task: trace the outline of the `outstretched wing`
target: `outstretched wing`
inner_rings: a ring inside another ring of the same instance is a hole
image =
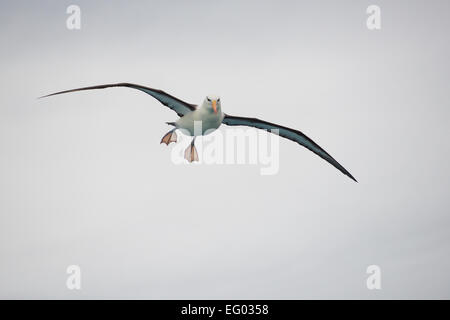
[[[282,126],[255,118],[240,117],[225,115],[225,116],[222,122],[227,125],[234,126],[248,126],[269,131],[276,134],[277,132],[273,130],[278,130],[278,134],[283,137],[291,140],[296,142],[310,150],[324,159],[353,180],[357,182],[357,180],[341,165],[330,155],[323,149],[312,140],[300,131]]]
[[[80,91],[98,89],[103,89],[113,87],[126,87],[139,90],[144,92],[150,95],[159,101],[164,105],[168,107],[177,113],[181,117],[190,112],[196,110],[196,105],[187,103],[161,90],[151,88],[139,85],[130,83],[117,83],[115,84],[109,84],[93,86],[86,87],[68,90],[63,91],[54,93],[40,97],[41,98],[47,97],[60,94],[73,92]]]

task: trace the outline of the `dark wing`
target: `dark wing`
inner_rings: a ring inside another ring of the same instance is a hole
[[[155,98],[159,101],[164,105],[168,107],[177,113],[181,117],[190,112],[196,110],[196,105],[187,103],[161,90],[150,88],[135,84],[127,83],[118,83],[114,84],[109,84],[93,86],[67,90],[39,97],[42,98],[60,94],[73,92],[80,91],[98,89],[103,89],[113,87],[126,87],[139,90],[144,92],[150,95]]]
[[[227,125],[234,126],[248,126],[269,131],[276,134],[273,130],[278,130],[279,135],[283,137],[291,140],[296,142],[310,150],[324,159],[353,180],[357,182],[357,180],[341,165],[330,155],[312,140],[300,131],[275,124],[254,118],[239,117],[227,115],[226,114],[222,122]]]

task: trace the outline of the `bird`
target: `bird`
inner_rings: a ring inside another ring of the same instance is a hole
[[[206,135],[216,130],[223,124],[230,126],[246,126],[264,130],[277,134],[282,137],[293,141],[308,149],[332,165],[355,182],[358,182],[351,174],[328,153],[314,141],[298,130],[255,118],[229,115],[223,112],[220,97],[215,95],[207,95],[200,105],[192,104],[188,103],[161,90],[131,83],[112,83],[85,87],[61,91],[38,97],[43,98],[67,93],[116,87],[122,87],[134,89],[141,91],[151,96],[167,107],[174,111],[180,117],[176,122],[165,122],[169,125],[174,127],[162,137],[161,142],[167,145],[173,142],[177,143],[177,136],[176,131],[179,130],[192,137],[191,143],[185,151],[184,158],[189,162],[199,161],[198,153],[195,147],[195,141],[196,137]],[[201,123],[201,129],[196,129],[196,123]]]

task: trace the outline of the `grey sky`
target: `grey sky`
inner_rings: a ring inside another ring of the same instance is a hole
[[[450,187],[449,106],[449,1],[146,1],[0,1],[0,77],[0,298],[263,298],[267,299],[332,298],[450,298],[449,191]],[[273,176],[261,176],[257,165],[173,165],[169,148],[158,143],[169,128],[164,122],[176,120],[176,115],[145,94],[124,88],[73,94],[37,100],[43,94],[82,86],[125,81],[162,89],[190,103],[200,103],[207,93],[220,94],[224,111],[234,115],[253,116],[302,130],[330,153],[360,181],[356,184],[316,155],[287,140],[280,140],[280,172]],[[70,291],[65,287],[67,265],[78,264],[82,271],[82,291]],[[75,3],[82,8],[82,29],[74,32],[66,29],[66,7]],[[373,264],[382,267],[382,291],[371,291],[366,288],[366,267]],[[381,6],[382,28],[378,32],[366,29],[366,7],[372,3]]]

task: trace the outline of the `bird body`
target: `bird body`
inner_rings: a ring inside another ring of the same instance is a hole
[[[220,107],[220,98],[212,97],[208,96],[204,101],[200,107],[193,111],[185,115],[180,118],[175,122],[175,126],[179,129],[184,133],[190,136],[195,136],[206,135],[213,132],[215,130],[220,127],[225,116]],[[212,102],[216,100],[216,113],[212,107]],[[219,100],[217,103],[217,98]]]
[[[248,126],[268,131],[293,141],[299,144],[313,152],[325,160],[353,180],[356,181],[354,177],[328,153],[311,139],[298,130],[290,128],[255,118],[242,117],[229,115],[222,112],[220,97],[214,96],[207,96],[201,105],[199,106],[185,102],[161,90],[151,88],[140,85],[129,83],[117,83],[113,84],[98,85],[68,90],[58,92],[41,97],[41,98],[65,93],[97,89],[103,89],[113,87],[125,87],[135,89],[147,93],[169,108],[176,112],[180,118],[175,122],[167,123],[176,126],[162,137],[161,143],[169,144],[172,142],[177,142],[176,130],[180,130],[193,138],[190,145],[185,152],[185,159],[191,162],[199,160],[195,144],[195,140],[197,136],[208,134],[219,128],[221,124],[225,124],[229,126]]]

